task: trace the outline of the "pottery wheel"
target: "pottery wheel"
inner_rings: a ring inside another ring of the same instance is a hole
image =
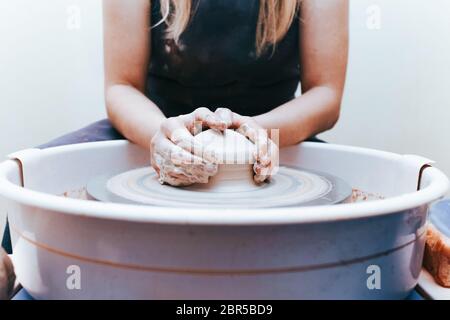
[[[341,179],[328,174],[293,167],[281,166],[277,174],[273,176],[270,182],[257,185],[234,186],[231,184],[227,187],[211,190],[200,184],[180,188],[159,184],[156,172],[151,168],[140,168],[116,175],[96,177],[88,184],[87,189],[90,196],[97,200],[108,202],[177,207],[222,208],[253,208],[322,205],[329,205],[343,202],[351,196],[352,190],[348,184]]]

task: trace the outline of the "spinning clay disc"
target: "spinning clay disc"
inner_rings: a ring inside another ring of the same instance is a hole
[[[222,187],[210,189],[204,185],[200,184],[180,188],[160,184],[156,172],[151,168],[142,168],[129,171],[112,177],[106,176],[96,177],[88,183],[87,190],[90,196],[98,200],[108,202],[176,207],[221,208],[256,208],[298,206],[329,205],[343,202],[351,196],[352,188],[341,179],[327,174],[303,170],[299,168],[283,166],[279,168],[278,173],[272,177],[271,181],[260,185],[234,184],[232,178],[228,183],[222,182]]]

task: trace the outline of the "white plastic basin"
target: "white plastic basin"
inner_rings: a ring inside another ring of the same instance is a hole
[[[64,192],[81,189],[95,175],[124,171],[148,165],[148,153],[125,141],[114,141],[72,145],[41,150],[31,149],[20,152],[0,165],[0,196],[3,204],[0,208],[8,213],[12,236],[16,272],[19,280],[33,297],[66,299],[81,298],[192,299],[358,299],[403,298],[415,287],[421,268],[428,205],[445,195],[449,185],[447,177],[436,168],[430,167],[427,159],[366,149],[328,144],[307,143],[281,150],[281,163],[327,172],[345,180],[355,188],[386,196],[381,200],[314,207],[254,209],[213,209],[172,208],[106,203],[61,197]],[[374,272],[380,275],[380,288],[373,286]],[[80,290],[73,286],[74,275],[79,276]]]

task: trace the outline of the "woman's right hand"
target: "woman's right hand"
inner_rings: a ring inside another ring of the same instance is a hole
[[[151,164],[159,176],[160,183],[166,183],[175,186],[185,186],[197,183],[207,183],[210,177],[216,174],[218,169],[217,160],[214,154],[204,152],[203,147],[193,138],[197,133],[201,132],[203,128],[209,128],[222,131],[227,128],[227,124],[207,108],[199,108],[189,114],[183,115],[166,119],[161,125],[159,130],[153,137],[151,143]]]

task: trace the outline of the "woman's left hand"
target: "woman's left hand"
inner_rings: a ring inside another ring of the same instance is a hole
[[[275,174],[278,169],[279,163],[279,150],[277,144],[275,143],[268,137],[267,130],[262,127],[251,117],[239,115],[226,108],[219,108],[214,112],[219,118],[227,124],[227,128],[235,129],[246,137],[255,144],[256,148],[255,157],[256,162],[254,164],[253,168],[255,173],[254,178],[255,182],[260,183],[270,179],[271,175]]]

